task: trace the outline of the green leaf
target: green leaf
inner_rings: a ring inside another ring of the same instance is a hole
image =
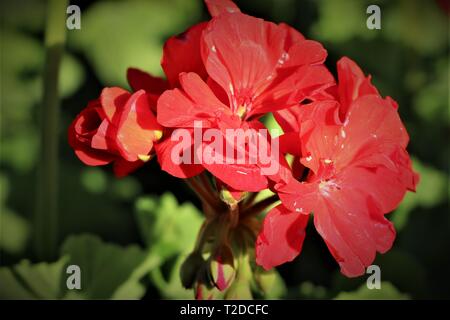
[[[385,23],[381,28],[388,31],[383,34],[395,43],[402,43],[422,54],[427,54],[434,53],[445,48],[448,41],[448,26],[447,17],[444,11],[436,3],[426,0],[416,0],[414,1],[403,0],[395,2],[394,7],[386,11],[383,19]]]
[[[181,266],[187,256],[186,254],[180,254],[172,265],[167,280],[164,276],[162,272],[162,268],[153,269],[149,277],[156,286],[160,292],[163,298],[168,299],[193,299],[194,297],[193,291],[190,289],[185,289],[181,282],[180,276],[180,272]]]
[[[0,299],[57,299],[61,297],[61,281],[64,267],[67,261],[67,257],[64,257],[53,263],[44,263],[32,264],[27,260],[23,260],[18,264],[11,268],[4,267],[0,268]]]
[[[112,298],[131,299],[138,299],[146,292],[139,281],[148,271],[156,265],[156,261],[149,257],[143,250],[136,246],[121,247],[117,245],[106,243],[96,236],[85,234],[87,235],[73,236],[69,237],[64,243],[61,250],[61,255],[65,255],[69,257],[68,263],[78,265],[81,270],[81,290],[76,291],[76,297],[86,299],[108,299]],[[75,297],[69,292],[67,298]]]
[[[447,186],[446,175],[430,166],[423,164],[417,159],[413,158],[413,167],[420,175],[420,180],[417,188],[416,193],[408,192],[399,206],[392,216],[392,220],[394,223],[396,228],[400,230],[404,227],[407,222],[410,212],[418,206],[429,208],[434,206],[445,200]]]
[[[400,292],[389,282],[381,282],[381,289],[368,289],[366,283],[359,287],[356,291],[350,292],[342,292],[337,295],[334,299],[339,300],[375,300],[379,299],[388,300],[404,300],[409,299],[408,295],[404,294]]]
[[[152,255],[159,258],[161,263],[157,268],[153,269],[150,275],[150,279],[156,286],[164,298],[188,299],[193,298],[192,290],[187,290],[182,286],[180,276],[180,269],[181,265],[188,254],[194,247],[195,241],[203,219],[196,207],[189,203],[179,204],[174,196],[168,192],[159,197],[145,197],[139,198],[136,202],[136,216],[142,237]],[[167,276],[164,276],[163,269],[169,272]]]
[[[367,6],[372,3],[365,3],[365,1],[357,0],[335,1],[337,0],[322,0],[318,2],[319,18],[313,28],[313,34],[318,40],[327,41],[334,43],[342,43],[350,40],[356,37],[360,37],[366,39],[372,39],[378,32],[367,29],[366,22],[367,17],[366,12]]]
[[[169,193],[165,193],[160,197],[143,197],[138,199],[136,203],[136,215],[141,234],[150,251],[158,255],[164,260],[175,255],[188,252],[193,249],[197,234],[203,221],[200,213],[195,206],[189,203],[179,204],[173,195]]]
[[[134,200],[141,192],[141,186],[135,178],[131,176],[128,176],[123,178],[114,180],[112,186],[112,191],[113,197],[118,199],[125,200]]]
[[[103,170],[97,168],[87,167],[89,168],[84,168],[80,177],[81,183],[86,190],[92,193],[103,193],[106,189],[108,183],[107,176]]]
[[[36,32],[42,30],[44,26],[45,18],[45,1],[27,0],[22,0],[18,1],[0,1],[0,19],[5,25],[22,29],[24,29]]]
[[[0,248],[11,254],[18,254],[23,252],[28,242],[30,235],[30,226],[27,220],[22,217],[9,209],[0,205],[0,222],[1,220],[0,229]]]
[[[150,1],[99,1],[90,6],[82,15],[81,30],[69,33],[68,43],[84,53],[94,67],[97,74],[104,85],[113,85],[126,86],[125,76],[127,67],[136,67],[150,72],[155,75],[162,75],[162,70],[159,63],[161,58],[163,40],[170,35],[180,33],[189,25],[197,21],[200,15],[200,2],[192,0],[169,0],[165,1],[154,0]]]
[[[282,277],[280,275],[275,269],[268,271],[263,270],[260,267],[255,273],[256,282],[258,288],[262,291],[264,299],[279,299],[283,297],[287,293],[287,289]]]
[[[306,281],[301,284],[299,288],[300,294],[302,298],[311,299],[323,299],[325,298],[327,293],[325,288],[322,286],[316,285],[309,281]]]
[[[448,59],[440,59],[435,65],[434,71],[426,84],[422,84],[422,87],[416,88],[417,92],[414,98],[414,108],[417,114],[426,121],[436,123],[442,122],[442,120],[447,120],[447,124],[450,124],[450,115],[448,111],[448,86],[450,74],[450,67]]]

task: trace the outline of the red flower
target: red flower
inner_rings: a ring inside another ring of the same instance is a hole
[[[203,128],[217,128],[223,131],[227,129],[254,129],[262,126],[256,119],[265,113],[293,106],[333,84],[333,77],[322,64],[327,53],[319,43],[305,39],[300,33],[285,25],[277,25],[240,13],[239,9],[230,1],[207,1],[208,8],[214,17],[205,27],[200,38],[201,58],[207,74],[192,72],[179,74],[180,87],[163,93],[158,101],[157,114],[158,122],[165,127],[193,129],[195,121],[202,121]],[[227,165],[202,163],[204,167],[223,182],[237,190],[258,191],[268,187],[268,180],[262,173],[258,165]]]
[[[157,122],[150,106],[155,102],[143,89],[132,94],[125,90],[117,87],[103,89],[100,98],[90,102],[86,108],[75,118],[68,130],[69,143],[74,150],[79,159],[88,165],[94,166],[103,165],[114,162],[114,171],[117,176],[124,176],[140,166],[151,157],[153,149],[153,143],[161,137],[162,128]]]
[[[257,242],[257,261],[267,269],[291,260],[300,253],[304,230],[293,226],[295,219],[313,213],[315,226],[340,266],[342,273],[348,276],[357,276],[363,274],[366,267],[372,263],[377,251],[383,253],[390,249],[395,237],[395,231],[391,223],[383,216],[397,207],[407,190],[414,190],[419,177],[411,170],[411,162],[406,151],[408,136],[397,112],[397,105],[390,98],[382,99],[370,82],[352,60],[345,58],[338,63],[338,76],[340,80],[337,90],[340,103],[331,100],[311,103],[300,108],[297,141],[301,147],[301,164],[310,171],[305,182],[300,182],[292,177],[275,185],[284,207],[268,214],[271,223],[266,222]],[[291,142],[295,139],[295,134],[290,134]],[[286,232],[294,227],[297,231]],[[338,114],[344,117],[342,122]],[[279,249],[284,245],[285,250]]]
[[[161,64],[164,71],[167,77],[167,89],[179,87],[179,74],[185,72],[194,72],[204,79],[208,78],[200,54],[200,41],[201,35],[207,24],[206,22],[202,22],[191,27],[183,33],[168,39],[164,46]],[[188,178],[199,174],[204,170],[203,166],[196,164],[179,164],[173,163],[171,156],[173,149],[177,146],[177,142],[170,139],[173,129],[171,128],[165,128],[164,133],[165,138],[160,141],[155,146],[158,162],[163,170],[176,177],[183,178]],[[193,135],[193,129],[190,134]]]

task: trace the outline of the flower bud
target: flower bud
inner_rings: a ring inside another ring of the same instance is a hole
[[[229,287],[233,280],[235,275],[234,260],[233,254],[231,249],[228,245],[224,245],[219,248],[214,256],[210,261],[210,273],[211,279],[215,286],[221,291],[222,291]]]
[[[189,255],[183,263],[180,269],[180,274],[182,286],[188,289],[192,288],[194,283],[197,279],[199,270],[201,270],[205,262],[200,253],[194,251]]]

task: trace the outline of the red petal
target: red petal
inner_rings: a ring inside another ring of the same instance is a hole
[[[288,51],[290,47],[291,48],[293,44],[304,41],[306,39],[305,38],[299,31],[284,23],[280,23],[278,26],[286,31],[285,46],[285,50]]]
[[[379,197],[381,188],[387,187],[385,183],[378,185],[374,184],[373,178],[381,178],[382,173],[378,176],[366,169],[357,168],[347,170],[334,179],[327,182],[303,183],[292,181],[288,184],[283,186],[277,186],[282,203],[293,211],[304,212],[313,212],[316,229],[324,239],[331,252],[341,267],[341,271],[348,276],[357,276],[363,274],[366,267],[372,263],[375,257],[376,251],[383,252],[389,250],[395,237],[395,231],[389,221],[384,218],[383,213],[373,197]]]
[[[172,88],[178,86],[179,80],[179,74],[183,72],[195,72],[203,79],[208,78],[202,61],[200,51],[200,37],[207,24],[206,21],[193,26],[183,33],[177,36],[172,37],[168,39],[164,46],[163,57],[161,63],[161,65]]]
[[[134,91],[138,91],[142,89],[146,91],[147,93],[159,96],[163,92],[168,89],[168,85],[167,81],[159,77],[155,77],[146,72],[140,70],[135,68],[128,68],[127,73],[127,80],[131,87]]]
[[[162,127],[157,123],[156,119],[151,110],[146,94],[144,90],[140,90],[132,95],[125,105],[121,114],[120,121],[117,126],[117,144],[122,155],[127,161],[135,161],[139,159],[139,155],[148,155],[152,149],[155,138],[155,130],[162,131]]]
[[[278,75],[257,99],[254,104],[254,109],[250,112],[248,116],[258,115],[283,109],[294,106],[298,106],[304,99],[310,98],[314,99],[315,96],[334,84],[334,79],[332,75],[324,65],[305,65],[297,68],[288,68],[278,70]]]
[[[346,57],[342,57],[337,63],[337,67],[339,86],[339,93],[341,105],[341,115],[345,116],[351,103],[359,97],[371,94],[379,95],[378,90],[370,83],[370,77],[366,77],[362,71],[354,61]]]
[[[102,90],[100,97],[100,101],[104,115],[110,122],[115,122],[121,116],[116,112],[121,112],[121,111],[130,97],[132,95],[127,91],[118,87],[107,87]]]
[[[68,129],[68,140],[69,144],[74,150],[78,158],[84,163],[88,165],[95,166],[108,164],[114,159],[114,155],[100,150],[97,150],[91,147],[91,142],[92,136],[96,131],[101,120],[97,112],[96,107],[97,103],[95,102],[89,104],[73,121]]]
[[[129,174],[137,169],[143,165],[144,165],[144,162],[139,160],[131,162],[125,160],[121,158],[118,158],[114,163],[114,173],[116,177],[120,178],[125,176]]]
[[[218,15],[223,13],[227,13],[240,12],[240,10],[233,1],[229,0],[205,0],[208,10],[211,16],[214,17]]]
[[[389,155],[399,147],[406,148],[409,138],[405,128],[400,119],[396,109],[392,108],[389,102],[374,95],[368,95],[358,99],[350,106],[346,121],[342,129],[337,145],[345,146],[339,152],[339,160],[336,164],[336,167],[345,167],[351,162],[357,162],[364,165],[364,161],[373,165],[373,156],[379,154]]]
[[[306,65],[320,64],[324,62],[327,56],[327,52],[320,43],[312,40],[306,40],[298,42],[292,44],[288,51],[289,58],[287,62],[283,67],[288,67]]]
[[[181,178],[187,178],[195,176],[202,172],[204,170],[203,166],[197,164],[193,164],[175,163],[172,158],[172,153],[177,151],[173,149],[181,142],[175,140],[174,142],[171,138],[171,133],[165,132],[166,138],[162,141],[155,144],[155,150],[158,158],[158,162],[163,170],[176,177]],[[191,156],[191,163],[194,163],[193,158],[194,152],[192,144],[188,144],[190,145],[185,149],[183,149],[183,152],[190,152]],[[193,130],[190,130],[191,143],[193,140]]]
[[[305,230],[308,220],[309,215],[301,214],[289,211],[282,205],[278,205],[267,214],[265,218],[263,227],[257,239],[256,246],[256,262],[267,270],[287,262],[291,261],[300,254],[305,236]]]
[[[246,99],[254,96],[261,92],[271,81],[271,77],[275,76],[275,71],[284,52],[284,39],[286,31],[275,24],[239,13],[229,14],[224,13],[213,19],[205,30],[202,45],[202,55],[204,63],[210,77],[220,85],[228,94],[235,109]]]
[[[230,113],[229,108],[221,103],[203,80],[196,73],[182,73],[180,76],[180,82],[184,91],[178,89],[168,90],[162,94],[158,101],[157,112],[158,122],[167,127],[194,127],[194,121],[199,120],[203,120],[202,127],[210,127],[219,118],[225,114]]]

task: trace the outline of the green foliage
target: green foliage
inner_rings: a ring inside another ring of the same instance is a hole
[[[186,203],[179,205],[173,195],[169,193],[165,193],[160,197],[144,197],[137,200],[136,205],[136,215],[141,234],[146,244],[151,251],[160,256],[163,260],[181,253],[186,253],[193,249],[197,233],[199,231],[202,220],[200,213],[192,204]]]
[[[450,124],[450,116],[448,106],[448,93],[449,87],[450,65],[449,65],[448,57],[439,60],[435,63],[435,67],[429,78],[427,83],[424,83],[426,79],[420,84],[424,86],[416,95],[414,101],[414,109],[421,118],[430,123],[433,122],[438,122],[441,120],[447,120],[444,124]],[[415,90],[420,89],[418,85]]]
[[[287,292],[287,288],[282,277],[280,275],[275,269],[269,271],[265,271],[259,268],[255,273],[256,283],[255,291],[261,290],[262,297],[266,299],[279,299],[284,297]]]
[[[9,193],[9,179],[2,173],[0,173],[0,249],[11,254],[19,254],[23,252],[28,242],[30,235],[30,226],[27,220],[10,209],[8,208],[6,203]]]
[[[34,108],[39,105],[42,95],[42,74],[44,63],[44,49],[42,43],[25,33],[2,28],[0,34],[2,41],[2,52],[0,64],[1,75],[2,81],[2,92],[8,93],[1,96],[1,140],[2,146],[0,156],[1,162],[8,165],[18,172],[27,172],[32,170],[36,161],[39,144],[35,119],[33,117]],[[79,88],[84,79],[83,67],[72,55],[66,54],[63,58],[59,83],[59,89],[62,97],[70,96]]]
[[[107,184],[107,179],[106,175],[103,171],[98,168],[85,168],[82,173],[80,177],[82,184],[86,190],[92,193],[102,193],[106,190]]]
[[[139,281],[158,263],[155,259],[147,255],[143,250],[136,246],[121,247],[117,245],[105,243],[96,236],[86,234],[78,236],[71,236],[63,244],[61,250],[61,258],[57,262],[32,264],[27,260],[23,260],[18,264],[12,267],[0,267],[0,298],[7,299],[137,299],[142,297],[145,292],[145,288]],[[65,269],[69,265],[76,265],[80,267],[81,273],[81,289],[68,290],[66,285],[67,277]]]
[[[155,75],[162,75],[162,70],[159,65],[162,53],[163,40],[170,35],[182,32],[186,26],[199,20],[200,1],[174,0],[163,1],[154,0],[150,1],[101,1],[92,5],[83,14],[81,31],[69,33],[69,45],[83,52],[89,60],[104,85],[127,86],[125,74],[128,67],[136,67],[148,71]],[[182,12],[183,14],[172,14],[175,12]]]
[[[146,265],[146,269],[153,266],[153,262],[149,265],[145,251],[136,246],[121,247],[117,245],[105,243],[95,236],[89,235],[82,235],[78,236],[71,236],[66,240],[61,249],[61,256],[66,256],[70,257],[68,263],[80,266],[82,274],[81,281],[81,290],[77,291],[70,291],[69,298],[98,299],[107,299],[111,298],[134,299],[140,298],[145,292],[145,288],[139,284],[139,278],[134,275],[135,270],[142,265]],[[141,271],[140,274],[142,276],[146,273]],[[122,288],[126,285],[126,290]]]
[[[443,10],[441,10],[437,4],[433,5],[427,0],[416,0],[414,1],[403,0],[395,2],[395,5],[390,10],[386,10],[385,20],[387,21],[383,27],[390,32],[383,33],[388,39],[394,42],[399,42],[413,49],[422,54],[428,54],[438,52],[446,47],[448,40],[448,35],[445,31],[448,27],[448,23],[446,15]]]
[[[9,209],[5,207],[0,207],[0,219],[1,223],[0,230],[1,235],[0,240],[0,248],[11,254],[18,254],[23,252],[28,242],[30,234],[30,226],[27,220],[22,217]]]
[[[142,197],[136,201],[136,216],[142,237],[152,255],[159,257],[160,261],[159,267],[152,270],[150,277],[164,298],[193,298],[193,291],[183,289],[180,278],[180,268],[183,261],[191,250],[193,250],[196,237],[202,222],[201,214],[192,204],[186,203],[179,205],[173,194],[166,193],[160,197]],[[163,267],[169,270],[167,278],[163,273]]]
[[[342,292],[335,297],[336,300],[375,300],[379,299],[386,300],[404,300],[409,299],[408,295],[402,293],[397,290],[391,283],[382,281],[381,284],[381,289],[369,289],[365,284],[360,287],[355,291],[351,292]]]
[[[351,40],[352,38],[359,37],[365,39],[369,39],[374,37],[376,33],[366,27],[366,18],[367,20],[366,10],[367,6],[375,3],[366,1],[356,0],[337,1],[335,0],[319,0],[318,5],[320,18],[313,27],[313,36],[318,39],[336,43],[340,43]]]
[[[61,283],[63,274],[63,270],[68,258],[62,258],[55,263],[42,263],[32,264],[27,260],[23,260],[18,264],[10,268],[2,267],[0,269],[0,298],[3,299],[59,299],[62,295]]]
[[[313,284],[312,282],[306,281],[301,284],[299,288],[300,294],[302,298],[311,299],[322,299],[326,298],[326,294],[327,292],[325,287],[318,285]]]
[[[420,206],[427,208],[430,208],[439,204],[446,199],[446,190],[448,187],[447,179],[445,174],[427,165],[422,164],[418,159],[415,159],[413,166],[416,171],[420,174],[420,182],[417,187],[416,193],[407,193],[400,205],[393,215],[392,221],[393,221],[397,229],[402,229],[407,222],[409,214],[415,207]]]

